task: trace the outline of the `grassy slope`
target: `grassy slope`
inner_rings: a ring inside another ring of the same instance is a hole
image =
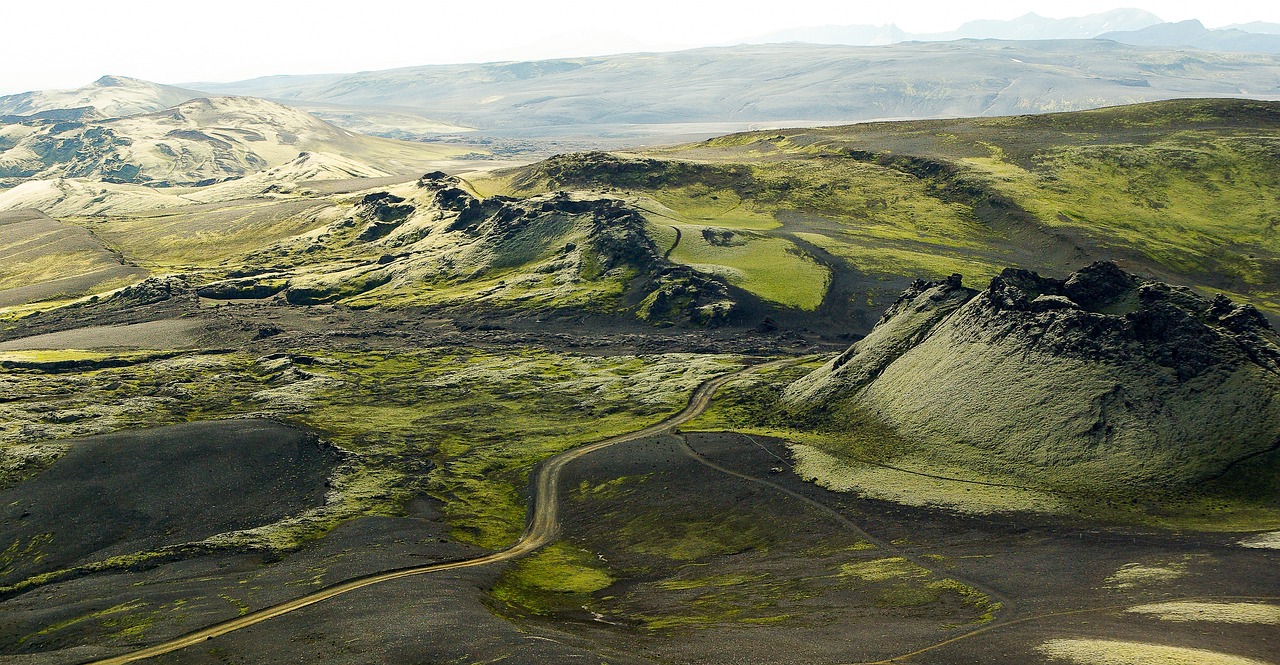
[[[90,218],[73,220],[89,228],[136,263],[162,270],[196,270],[215,267],[225,262],[231,265],[238,264],[244,255],[272,242],[303,233],[327,222],[334,216],[335,205],[329,200],[300,197],[289,200],[252,199],[140,213],[135,216],[100,219]]]
[[[561,188],[606,190],[645,211],[654,239],[673,261],[725,276],[728,281],[786,310],[857,313],[854,332],[862,332],[909,279],[960,273],[979,286],[1008,264],[1062,274],[1092,259],[1114,258],[1128,269],[1170,281],[1222,291],[1280,314],[1280,244],[1274,227],[1280,220],[1276,103],[1186,100],[1057,115],[866,124],[845,127],[748,133],[625,157],[643,165],[612,169],[564,158],[473,183],[479,192],[527,195]],[[81,221],[128,260],[153,270],[197,270],[241,263],[247,252],[329,223],[349,210],[353,197],[311,198],[304,193],[261,200],[206,204],[158,212],[134,211]],[[617,296],[620,283],[582,282],[568,298],[550,273],[541,273],[541,255],[529,263],[444,282],[395,280],[356,298],[355,304],[433,303],[480,298],[508,305],[595,307]],[[307,246],[307,254],[288,258],[309,278],[324,282],[352,267],[351,247],[331,256]]]
[[[457,539],[491,548],[505,547],[517,538],[524,525],[526,476],[539,461],[574,446],[643,427],[681,409],[694,387],[711,376],[737,367],[733,358],[679,354],[609,357],[573,356],[528,347],[493,353],[476,350],[437,349],[399,353],[308,352],[291,358],[253,358],[237,353],[174,355],[148,352],[10,352],[0,360],[22,362],[17,369],[0,369],[0,393],[25,397],[0,405],[0,482],[7,483],[40,471],[62,453],[58,440],[118,430],[251,414],[264,415],[307,426],[350,454],[333,480],[333,493],[323,507],[267,527],[209,540],[214,546],[292,548],[352,516],[397,513],[401,503],[425,494],[439,498]],[[40,364],[70,359],[110,361],[120,366],[65,371]],[[149,555],[128,553],[104,565],[126,565]]]
[[[1275,312],[1280,310],[1280,246],[1274,229],[1280,218],[1280,104],[1245,101],[1186,100],[1057,115],[910,123],[887,123],[787,133],[770,155],[857,154],[857,160],[876,159],[919,174],[926,185],[950,184],[937,192],[955,199],[957,184],[976,188],[983,194],[1001,196],[1029,213],[1034,223],[1096,248],[1097,253],[1117,257],[1161,275],[1177,277],[1187,283],[1241,295]],[[944,162],[955,169],[948,183],[919,164],[901,164],[903,154]],[[754,134],[726,138],[713,146],[753,145]],[[1019,237],[1007,232],[1001,240],[1018,244]]]
[[[84,229],[30,212],[0,213],[0,307],[29,302],[72,298],[121,286],[146,276],[145,270],[126,265],[97,238]]]
[[[1232,100],[1183,100],[1054,115],[885,123],[739,134],[643,154],[656,163],[626,170],[549,168],[537,165],[519,175],[479,185],[494,191],[532,192],[562,187],[598,187],[656,202],[654,223],[751,233],[759,248],[748,261],[766,275],[737,274],[737,285],[778,301],[768,286],[776,280],[808,292],[786,304],[811,306],[821,269],[795,270],[797,252],[854,277],[855,286],[837,296],[876,310],[906,278],[937,278],[957,271],[979,285],[1009,264],[1062,273],[1095,259],[1116,259],[1131,270],[1239,297],[1280,314],[1280,125],[1280,104]],[[726,248],[682,252],[678,245],[671,258],[733,274],[739,260]],[[540,169],[554,177],[529,177]]]
[[[794,411],[780,401],[781,391],[822,364],[817,360],[795,367],[761,373],[729,383],[716,396],[707,412],[686,426],[688,431],[735,431],[782,438],[790,442],[798,473],[828,488],[911,505],[941,506],[965,513],[985,514],[1014,511],[1083,516],[1087,518],[1216,531],[1255,531],[1280,527],[1280,510],[1274,501],[1280,480],[1276,453],[1261,456],[1193,489],[1182,487],[1168,492],[1148,485],[1136,490],[1124,485],[1101,489],[1093,476],[1046,473],[1040,481],[1029,481],[1017,473],[1026,460],[1002,466],[998,452],[979,453],[962,446],[934,448],[914,442],[885,423],[879,414],[846,402],[822,412]],[[938,395],[955,396],[957,407],[981,410],[984,400],[959,397],[954,388],[940,387]],[[1141,478],[1145,460],[1133,460],[1132,474]],[[1120,473],[1112,468],[1099,475]]]

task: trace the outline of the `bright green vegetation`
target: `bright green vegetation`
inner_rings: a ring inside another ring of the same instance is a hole
[[[645,512],[635,515],[623,528],[618,537],[630,543],[630,549],[636,552],[678,561],[693,561],[716,555],[728,555],[750,550],[765,551],[771,546],[772,537],[767,532],[767,528],[747,512],[736,512],[720,515],[718,520],[710,522],[703,518],[691,515],[673,515],[657,512]]]
[[[1191,283],[1247,296],[1260,305],[1277,310],[1275,266],[1280,254],[1275,232],[1280,206],[1280,154],[1275,134],[1280,118],[1275,102],[1184,100],[1045,116],[878,124],[792,132],[775,149],[783,154],[846,154],[860,161],[876,161],[914,175],[939,195],[963,203],[1005,238],[996,240],[1017,245],[1027,221],[1079,235],[1105,252],[1179,275]],[[759,135],[732,136],[739,144]]]
[[[958,601],[973,608],[980,613],[976,620],[978,624],[990,622],[1002,607],[1001,603],[991,601],[989,596],[955,579],[943,577],[901,556],[895,556],[877,559],[864,560],[843,564],[838,575],[847,583],[855,586],[870,583],[889,583],[879,590],[875,602],[879,607],[910,607],[931,605],[942,601],[949,596]]]
[[[867,274],[891,274],[899,272],[935,280],[957,273],[962,274],[971,284],[984,284],[1004,268],[994,262],[979,260],[953,250],[924,250],[897,248],[868,242],[864,237],[852,232],[843,232],[836,238],[818,233],[796,232],[796,236],[848,261],[854,269]]]
[[[665,250],[673,248],[670,259],[725,278],[728,282],[764,299],[801,310],[814,310],[826,295],[831,269],[792,241],[797,236],[841,257],[865,256],[865,260],[851,262],[860,271],[879,274],[944,275],[958,267],[979,267],[973,274],[994,274],[1000,262],[984,250],[992,234],[962,206],[931,195],[926,185],[905,174],[880,165],[798,160],[751,162],[729,165],[639,160],[596,174],[594,156],[588,155],[579,163],[571,156],[533,167],[524,176],[527,180],[541,171],[557,173],[557,179],[536,179],[518,188],[507,179],[504,191],[525,194],[569,186],[621,187],[620,193],[648,215],[654,240]],[[933,254],[956,257],[948,262],[928,259]],[[671,227],[682,231],[678,245],[671,236]]]
[[[640,614],[636,616],[649,631],[669,631],[683,629],[704,629],[727,624],[750,625],[764,625],[782,623],[795,620],[796,616],[776,610],[780,601],[801,601],[814,595],[813,591],[805,590],[803,582],[789,581],[783,584],[756,583],[748,585],[733,585],[717,587],[710,591],[701,593],[690,601],[682,613]]]
[[[885,462],[911,450],[913,446],[872,414],[856,409],[846,409],[836,413],[809,414],[796,412],[780,400],[781,390],[821,365],[820,358],[809,362],[771,371],[756,373],[729,383],[718,392],[706,412],[685,426],[688,431],[731,431],[784,438],[789,440],[839,452],[844,456],[870,462]]]
[[[1187,574],[1188,561],[1161,561],[1138,563],[1129,563],[1122,566],[1114,573],[1106,579],[1106,585],[1111,588],[1121,589],[1138,588],[1167,584],[1180,578]]]
[[[460,181],[447,180],[420,187],[413,182],[378,194],[394,204],[363,203],[360,196],[336,197],[313,203],[314,209],[296,212],[298,222],[312,230],[261,245],[240,261],[247,269],[273,280],[288,278],[286,296],[292,304],[344,303],[358,308],[457,305],[518,309],[586,311],[611,315],[630,311],[645,294],[628,290],[634,281],[651,279],[659,258],[643,233],[644,219],[635,211],[614,207],[616,199],[597,196],[541,199],[523,202],[482,201],[471,196]],[[455,197],[442,209],[435,196]],[[388,221],[379,221],[378,214],[391,215]]]
[[[601,500],[614,499],[631,495],[635,490],[635,486],[647,478],[644,476],[621,476],[614,479],[597,484],[593,484],[583,479],[578,487],[571,490],[576,498],[580,500]]]
[[[1280,248],[1275,228],[1280,221],[1280,173],[1277,169],[1280,145],[1274,137],[1220,136],[1178,132],[1145,145],[1128,144],[1068,147],[1044,153],[1030,172],[1003,164],[992,175],[997,189],[1007,192],[1024,207],[1049,224],[1084,231],[1104,244],[1131,249],[1148,259],[1180,274],[1201,276],[1211,288],[1246,293],[1274,310],[1280,303],[1271,267]],[[991,168],[982,160],[969,160],[980,172]]]
[[[760,370],[728,382],[716,393],[707,409],[700,415],[685,425],[686,431],[741,431],[743,427],[764,435],[767,429],[759,415],[773,409],[774,391],[778,386],[785,386],[822,366],[830,358],[822,356],[815,356],[805,361],[785,367]]]
[[[771,496],[735,492],[733,479],[725,486],[701,476],[693,487],[687,470],[667,470],[664,463],[653,472],[581,481],[566,496],[565,540],[548,553],[511,567],[489,593],[496,609],[513,617],[537,616],[549,620],[582,618],[583,610],[602,621],[638,628],[640,644],[689,630],[706,631],[765,625],[805,627],[827,613],[896,616],[906,607],[917,617],[936,617],[939,630],[991,621],[1001,608],[986,595],[946,575],[946,557],[937,557],[933,570],[860,539],[815,510]]]
[[[678,225],[682,239],[669,256],[672,261],[690,266],[698,270],[723,277],[730,283],[767,300],[805,310],[812,310],[822,303],[830,277],[828,270],[803,253],[791,242],[782,238],[772,238],[753,233],[722,231],[709,227]]]
[[[783,390],[821,364],[816,360],[803,365],[755,374],[730,382],[719,391],[706,412],[686,426],[687,431],[734,431],[750,435],[777,437],[788,441],[795,460],[794,472],[829,489],[917,506],[940,506],[966,513],[1028,512],[1078,515],[1097,520],[1154,524],[1172,528],[1217,531],[1256,531],[1280,525],[1280,517],[1271,500],[1275,486],[1274,454],[1260,456],[1235,467],[1233,473],[1193,489],[1175,490],[1097,487],[1089,482],[1045,473],[1035,482],[1018,473],[1017,465],[1002,466],[997,455],[963,451],[961,446],[946,446],[941,451],[895,429],[873,411],[849,401],[838,401],[818,410],[796,408],[780,399]],[[1133,461],[1130,471],[1142,469],[1141,461]],[[940,391],[945,395],[960,394],[953,388]]]
[[[6,352],[5,356],[38,365],[68,361],[86,361],[90,364],[64,369],[22,369],[0,370],[0,391],[14,395],[24,395],[24,399],[0,404],[0,445],[8,449],[37,442],[56,446],[56,440],[120,430],[177,423],[254,411],[265,406],[257,393],[270,387],[275,376],[259,367],[253,359],[235,354],[195,355],[156,358],[147,354],[69,351]],[[99,368],[92,361],[102,361]]]
[[[0,404],[0,454],[21,473],[36,472],[61,454],[55,440],[119,430],[251,414],[266,415],[307,426],[349,453],[332,480],[332,492],[324,506],[275,524],[209,539],[205,546],[288,550],[320,535],[343,520],[364,515],[399,514],[403,502],[426,493],[443,501],[442,511],[460,540],[492,548],[506,547],[517,538],[524,525],[528,474],[539,461],[572,447],[644,427],[682,409],[694,387],[712,376],[739,367],[732,358],[681,354],[605,357],[559,354],[532,347],[493,353],[474,349],[432,349],[396,353],[338,352],[255,358],[233,353],[179,356],[157,360],[144,357],[124,365],[50,370],[28,369],[0,370],[0,391],[27,398]],[[85,566],[83,572],[162,560],[156,553],[136,553]],[[31,586],[66,575],[56,571],[22,585]],[[92,358],[112,360],[105,352]]]
[[[242,600],[231,596],[227,594],[220,594],[217,596],[236,608],[238,616],[244,616],[250,611],[250,607]]]
[[[109,270],[120,267],[107,252],[90,248],[58,251],[25,256],[20,258],[9,256],[0,264],[0,290],[14,288]],[[106,275],[92,287],[104,290],[125,285],[127,281],[122,282],[114,276]],[[6,248],[0,246],[0,255],[4,254]]]
[[[119,257],[88,231],[71,224],[43,217],[28,211],[0,214],[0,292],[10,289],[18,290],[8,295],[0,294],[0,309],[31,302],[44,302],[48,304],[75,299],[81,296],[124,286],[145,276],[145,271],[135,267],[123,265]]]
[[[485,176],[460,185],[471,192],[528,197],[562,189],[587,198],[622,200],[647,217],[650,238],[673,261],[715,276],[795,315],[833,308],[863,310],[867,320],[910,279],[961,274],[978,287],[1009,264],[1059,275],[1095,259],[1118,259],[1129,268],[1211,291],[1228,293],[1280,314],[1280,245],[1276,239],[1280,162],[1276,138],[1280,117],[1274,103],[1233,100],[1183,100],[1083,112],[1024,117],[905,122],[747,133],[635,155],[566,154],[525,168]],[[326,195],[296,187],[254,199],[227,196],[192,206],[207,193],[183,192],[74,220],[98,236],[87,254],[69,245],[6,277],[0,264],[0,285],[61,274],[59,261],[79,272],[116,260],[101,244],[139,266],[126,270],[184,270],[212,280],[242,266],[288,283],[300,302],[344,302],[361,307],[480,303],[501,308],[580,309],[609,314],[635,310],[645,294],[632,291],[649,266],[603,263],[587,225],[567,214],[544,214],[515,233],[487,228],[477,236],[452,230],[452,211],[442,219],[426,208],[430,196],[409,184],[390,188],[420,210],[384,239],[361,239],[369,219],[357,210],[362,195]],[[84,286],[92,291],[128,281],[119,270]]]
[[[512,543],[523,529],[526,506],[524,496],[529,472],[537,462],[575,446],[641,428],[681,409],[693,388],[706,379],[735,367],[716,357],[683,355],[608,358],[564,356],[530,348],[522,351],[498,353],[443,350],[401,354],[335,354],[340,371],[322,370],[341,383],[326,391],[300,419],[346,449],[364,456],[405,455],[426,457],[434,463],[425,475],[415,477],[387,468],[368,483],[396,485],[393,498],[408,499],[416,492],[426,492],[444,501],[444,512],[460,540],[495,549]]]
[[[765,231],[777,228],[781,225],[768,211],[760,212],[752,202],[746,200],[734,190],[725,188],[715,189],[704,184],[696,184],[685,187],[672,187],[645,192],[652,199],[644,198],[635,199],[635,206],[651,215],[675,223],[708,225],[727,229]]]
[[[139,601],[132,601],[67,619],[43,628],[37,632],[22,638],[20,642],[24,643],[32,638],[52,635],[70,628],[75,628],[86,623],[97,623],[107,640],[135,640],[142,637],[151,626],[159,619],[160,611],[142,611],[147,605]]]
[[[198,270],[242,263],[242,257],[267,245],[308,231],[331,221],[339,209],[326,199],[295,199],[283,201],[244,201],[204,206],[195,206],[109,218],[105,220],[87,219],[80,222],[95,234],[137,264],[156,270]]]
[[[490,592],[493,598],[506,604],[511,609],[536,615],[547,615],[557,611],[577,611],[590,603],[594,594],[608,588],[615,580],[604,569],[603,563],[598,556],[564,543],[556,543],[527,558],[521,560],[506,570]]]
[[[115,354],[93,351],[70,349],[60,349],[58,350],[34,350],[6,351],[0,352],[0,362],[23,363],[37,364],[42,363],[51,363],[63,361],[98,361],[119,356]]]
[[[1212,291],[1227,292],[1280,314],[1280,250],[1275,227],[1280,221],[1280,114],[1276,103],[1239,100],[1180,100],[1089,111],[1036,116],[862,124],[853,126],[744,133],[641,154],[563,156],[503,176],[495,191],[526,193],[562,188],[597,189],[636,199],[657,225],[686,225],[773,239],[802,240],[831,254],[811,257],[836,272],[852,272],[861,280],[853,285],[853,303],[879,303],[885,280],[942,277],[957,271],[979,286],[1004,267],[1014,265],[1051,273],[1068,271],[1095,259],[1118,259],[1137,269]],[[678,247],[672,258],[712,272],[734,275],[734,254],[682,257]],[[738,286],[771,300],[768,276],[738,277]],[[787,282],[795,267],[776,260],[754,264]]]
[[[762,573],[751,574],[747,573],[734,574],[730,573],[690,579],[670,579],[660,582],[657,586],[669,590],[684,590],[728,587],[755,583],[768,579],[769,575]]]
[[[900,556],[878,559],[864,560],[841,565],[841,575],[866,582],[875,582],[898,579],[909,579],[927,576],[929,572]]]

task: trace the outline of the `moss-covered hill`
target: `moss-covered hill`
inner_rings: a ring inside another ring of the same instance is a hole
[[[206,284],[198,292],[208,298],[262,298],[281,293],[288,304],[309,305],[341,302],[358,307],[424,305],[480,307],[634,315],[647,322],[717,325],[741,318],[741,302],[754,299],[711,275],[668,261],[638,210],[613,197],[556,193],[518,199],[504,196],[476,197],[458,178],[435,171],[408,185],[360,196],[348,205],[333,207],[333,221],[308,233],[290,237],[248,254],[229,278]]]
[[[910,456],[1051,491],[1106,496],[1141,490],[1186,490],[1268,458],[1272,475],[1280,439],[1280,338],[1253,306],[1235,304],[1221,295],[1209,301],[1186,289],[1137,278],[1108,263],[1097,263],[1058,280],[1014,268],[1004,271],[982,292],[966,288],[956,280],[916,283],[895,303],[872,333],[838,357],[791,385],[783,395],[790,408],[820,420],[853,410],[874,414],[905,441]]]
[[[745,133],[641,154],[592,153],[561,156],[475,184],[483,191],[526,195],[561,189],[605,189],[646,211],[653,235],[673,261],[722,275],[729,283],[796,312],[811,311],[864,333],[910,280],[960,273],[974,283],[984,283],[1006,266],[1062,273],[1094,260],[1113,260],[1130,271],[1173,283],[1231,295],[1276,316],[1280,308],[1280,103],[1221,99],[1172,101],[1070,113],[996,118],[872,123],[852,126]]]
[[[983,285],[1008,265],[1058,275],[1096,260],[1110,260],[1136,274],[1253,304],[1270,317],[1280,316],[1280,103],[1242,100],[1184,100],[1052,115],[883,123],[741,134],[642,153],[586,153],[562,155],[519,169],[446,182],[437,177],[348,194],[325,194],[275,170],[171,196],[165,190],[77,181],[30,183],[4,193],[3,207],[34,207],[90,231],[128,266],[156,274],[188,273],[214,297],[272,297],[283,291],[293,304],[344,303],[362,307],[438,305],[593,313],[696,325],[733,321],[754,327],[768,315],[784,328],[864,335],[910,282],[961,273],[969,283]],[[89,295],[77,286],[31,299]],[[0,272],[28,274],[30,266],[12,267],[0,256]],[[66,280],[76,271],[45,271],[41,279]],[[62,256],[53,251],[40,260],[58,266]]]

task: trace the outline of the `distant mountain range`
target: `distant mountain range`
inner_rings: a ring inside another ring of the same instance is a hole
[[[1208,29],[1196,19],[1174,23],[1161,23],[1138,30],[1109,32],[1099,35],[1098,39],[1108,39],[1123,43],[1144,46],[1161,46],[1192,47],[1209,51],[1232,52],[1280,53],[1280,34],[1250,32],[1240,29]]]
[[[1107,32],[1137,30],[1162,23],[1161,18],[1149,12],[1138,9],[1115,9],[1107,12],[1062,19],[1050,19],[1032,13],[1010,20],[978,20],[965,23],[956,30],[936,33],[912,33],[904,31],[892,24],[877,26],[871,25],[821,26],[790,29],[769,33],[750,40],[749,43],[765,43],[796,42],[851,45],[879,45],[910,41],[949,41],[961,39],[1001,39],[1024,40],[1065,39],[1090,39]]]
[[[1257,21],[1252,22],[1225,26],[1223,29],[1232,29],[1241,30],[1247,32],[1263,34],[1275,34],[1280,35],[1280,24]]]
[[[240,162],[273,142],[237,141],[229,152],[210,139],[167,133],[204,131],[204,125],[147,129],[143,136],[116,118],[158,113],[201,97],[236,96],[270,100],[308,113],[288,117],[286,127],[319,118],[350,131],[391,138],[481,143],[483,152],[548,152],[683,141],[750,129],[881,120],[1031,114],[1188,97],[1241,97],[1280,100],[1280,54],[1219,52],[1183,46],[1131,45],[1120,41],[1235,43],[1280,40],[1280,36],[1207,29],[1191,22],[1106,33],[1107,39],[1039,40],[962,40],[868,46],[764,44],[670,52],[536,61],[424,66],[350,74],[275,76],[229,83],[193,83],[175,87],[111,75],[79,90],[25,93],[0,99],[0,178],[55,177],[72,157],[84,163],[64,173],[91,173],[129,182],[187,183],[218,179],[278,166],[310,148],[286,143],[281,155],[252,164]],[[101,140],[100,129],[137,144],[121,153],[114,147],[97,162],[72,147]],[[1134,24],[1149,20],[1138,14],[1115,13],[1077,23],[1093,26]],[[163,144],[191,165],[163,175],[159,169],[168,159]],[[224,142],[238,133],[205,134]],[[187,155],[218,156],[208,163]]]
[[[1134,45],[1169,47],[1192,47],[1211,51],[1280,53],[1280,24],[1258,22],[1239,24],[1211,30],[1196,20],[1168,23],[1152,13],[1138,9],[1117,9],[1111,11],[1072,18],[1050,19],[1032,13],[1010,20],[985,20],[971,21],[952,31],[935,33],[909,33],[892,24],[873,25],[820,26],[789,29],[766,34],[748,41],[757,44],[795,42],[840,45],[883,45],[911,41],[948,41],[964,39],[1043,40],[1074,39],[1106,39]]]
[[[426,66],[352,74],[268,77],[232,83],[195,83],[188,86],[214,93],[261,97],[304,108],[320,105],[371,112],[390,110],[410,112],[450,124],[475,128],[488,135],[521,137],[620,136],[639,142],[683,132],[723,133],[766,123],[773,126],[852,122],[879,119],[1005,115],[1071,110],[1181,97],[1231,97],[1280,98],[1280,57],[1257,54],[1228,54],[1131,46],[1103,40],[1001,41],[962,40],[867,47],[796,44],[751,45],[673,52],[526,62]]]

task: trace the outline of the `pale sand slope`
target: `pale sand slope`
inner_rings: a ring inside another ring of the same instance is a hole
[[[1126,612],[1153,615],[1162,620],[1183,622],[1192,621],[1202,621],[1220,623],[1280,624],[1280,606],[1263,603],[1243,603],[1197,602],[1182,601],[1142,605],[1129,608]]]
[[[1057,662],[1077,663],[1083,665],[1270,665],[1263,661],[1206,650],[1129,642],[1093,639],[1054,639],[1046,642],[1038,648],[1041,653]]]
[[[0,351],[79,349],[166,349],[195,347],[199,345],[200,335],[205,329],[201,321],[168,319],[128,325],[95,326],[38,335],[0,342]]]

